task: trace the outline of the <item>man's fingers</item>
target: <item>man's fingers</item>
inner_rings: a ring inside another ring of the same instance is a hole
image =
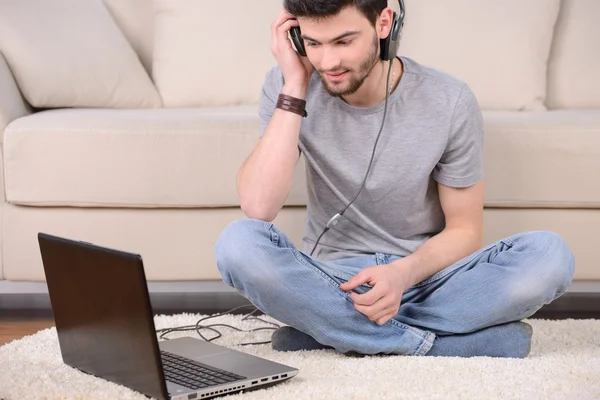
[[[385,297],[384,297],[372,305],[363,305],[355,303],[355,309],[369,317],[371,320],[375,321],[377,316],[385,315],[387,313],[391,310],[392,305],[388,304]]]
[[[288,33],[291,29],[291,28],[295,26],[299,26],[299,24],[297,20],[293,19],[289,19],[280,25],[277,30],[280,39],[286,38],[288,37]]]
[[[390,313],[376,320],[376,322],[378,325],[382,325],[386,323],[392,318],[396,315],[394,313]]]
[[[342,290],[347,291],[352,290],[370,281],[371,277],[369,273],[364,270],[354,276],[345,283],[341,284],[340,287]]]
[[[292,49],[291,41],[289,40],[288,33],[293,26],[299,26],[298,21],[294,19],[288,19],[274,27],[272,34],[273,39],[272,42],[271,50],[273,54],[276,54],[284,48]]]
[[[385,296],[388,291],[386,287],[380,283],[374,285],[372,289],[367,292],[363,294],[359,294],[353,293],[350,295],[352,300],[357,304],[368,306],[373,305],[383,297]]]
[[[391,306],[386,308],[375,314],[371,320],[372,320],[380,325],[384,323],[396,314],[395,312],[394,314],[394,308],[395,307]]]
[[[384,297],[372,305],[368,306],[357,304],[355,302],[355,309],[365,315],[371,320],[381,325],[386,322],[392,317],[396,315],[398,311],[398,306],[389,300],[388,297]]]
[[[288,13],[284,8],[273,22],[271,26],[271,30],[273,34],[276,34],[278,30],[279,31],[283,24],[284,24],[291,20],[295,21],[297,23],[294,16],[289,13]]]
[[[354,305],[355,309],[365,315],[370,319],[373,320],[373,316],[378,313],[383,309],[375,306],[364,306],[356,304]]]

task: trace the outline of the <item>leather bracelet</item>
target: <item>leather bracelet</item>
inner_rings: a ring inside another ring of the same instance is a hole
[[[306,101],[298,98],[281,93],[279,95],[276,107],[283,110],[292,112],[302,116],[303,117],[307,117],[307,113],[305,108],[306,104]]]

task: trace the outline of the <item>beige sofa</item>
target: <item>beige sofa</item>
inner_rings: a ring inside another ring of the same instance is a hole
[[[147,279],[154,283],[173,283],[173,287],[220,288],[220,278],[212,248],[223,226],[242,216],[235,187],[236,170],[258,141],[259,120],[257,102],[265,72],[276,63],[270,53],[270,24],[281,8],[281,0],[232,0],[225,11],[211,2],[192,0],[0,0],[0,129],[2,133],[2,175],[0,292],[22,293],[45,282],[36,236],[40,231],[140,253],[145,261]],[[587,285],[586,290],[600,291],[600,247],[597,234],[600,221],[600,30],[593,16],[600,15],[598,0],[509,0],[498,2],[475,0],[407,0],[407,19],[400,53],[464,79],[474,90],[484,111],[486,188],[485,243],[525,230],[549,229],[562,234],[577,256],[575,283]],[[303,232],[306,198],[303,165],[300,161],[292,191],[276,222],[299,246]]]

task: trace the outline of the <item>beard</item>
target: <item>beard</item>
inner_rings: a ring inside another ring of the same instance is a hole
[[[331,96],[340,97],[350,95],[356,92],[362,85],[380,59],[378,50],[379,40],[376,34],[375,34],[372,42],[371,51],[365,60],[360,65],[358,72],[359,76],[358,77],[350,76],[350,81],[343,87],[333,88],[329,86],[329,83],[326,78],[321,75],[321,79],[324,87]],[[349,75],[354,71],[350,68],[341,66],[335,70],[340,71],[349,70]]]

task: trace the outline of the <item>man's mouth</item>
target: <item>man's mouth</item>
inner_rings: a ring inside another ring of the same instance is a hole
[[[349,71],[341,71],[337,72],[326,72],[325,74],[329,81],[335,82],[343,80],[348,72]]]

